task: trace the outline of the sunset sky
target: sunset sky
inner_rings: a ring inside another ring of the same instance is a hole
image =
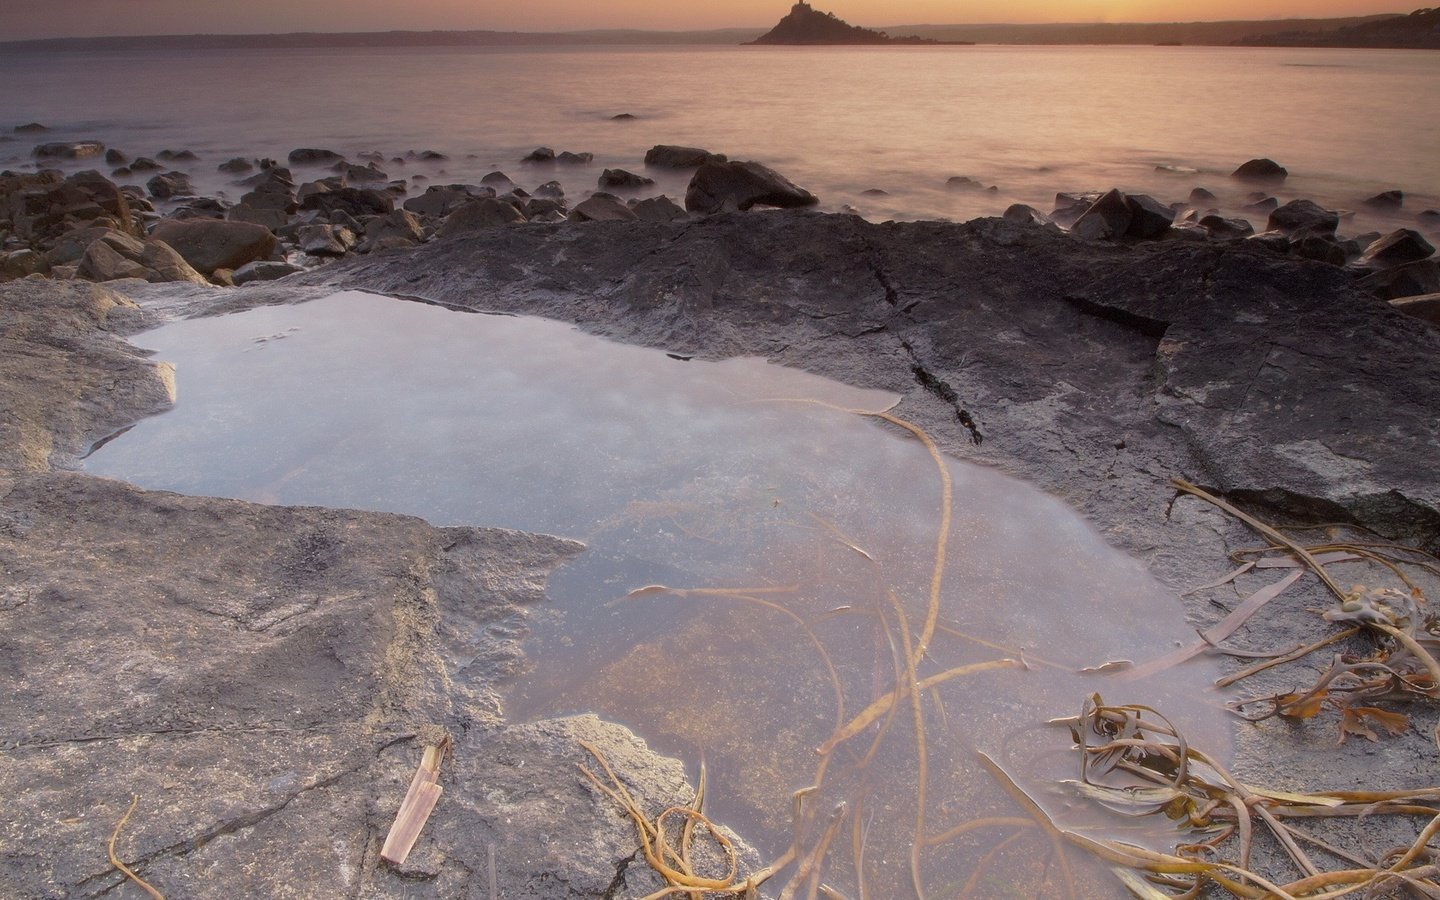
[[[730,27],[768,27],[789,9],[790,0],[729,0],[722,2],[627,0],[413,0],[398,4],[394,0],[0,0],[0,39],[131,34],[476,29],[549,31],[615,28],[678,30]],[[1410,11],[1412,6],[1390,0],[832,0],[817,0],[813,5],[856,24],[875,27],[905,24],[948,24],[990,22],[1118,22],[1327,17]]]

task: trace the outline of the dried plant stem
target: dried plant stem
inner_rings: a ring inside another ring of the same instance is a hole
[[[120,833],[138,806],[139,794],[133,794],[131,802],[127,810],[115,827],[109,839],[107,846],[108,857],[111,864],[131,881],[147,892],[155,900],[165,900],[160,892],[130,869],[118,858],[115,848]]]

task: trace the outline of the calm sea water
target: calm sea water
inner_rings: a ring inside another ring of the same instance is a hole
[[[1251,156],[1270,156],[1293,172],[1279,199],[1303,196],[1346,210],[1382,189],[1401,188],[1408,197],[1399,215],[1380,217],[1364,210],[1344,227],[1349,233],[1415,223],[1416,212],[1440,206],[1440,119],[1429,106],[1440,93],[1440,54],[1422,51],[1145,47],[730,48],[697,47],[426,49],[17,54],[0,57],[0,129],[36,120],[53,127],[52,139],[98,138],[132,155],[190,148],[202,157],[190,167],[207,191],[241,192],[217,176],[214,165],[233,156],[281,156],[297,146],[324,146],[347,154],[435,149],[452,157],[442,164],[387,165],[391,176],[467,182],[500,168],[526,189],[557,177],[574,200],[590,190],[605,165],[641,170],[644,151],[657,142],[693,145],[767,163],[818,194],[827,210],[850,205],[872,219],[971,218],[1023,201],[1049,211],[1055,192],[1120,188],[1183,201],[1195,185],[1210,188],[1228,211],[1241,207],[1249,190],[1226,175]],[[537,145],[596,154],[593,167],[523,167],[517,160]],[[30,138],[0,144],[0,167],[19,168],[29,163]],[[684,194],[685,175],[651,172],[659,183],[650,193]],[[999,189],[992,193],[947,190],[946,178],[964,175]]]

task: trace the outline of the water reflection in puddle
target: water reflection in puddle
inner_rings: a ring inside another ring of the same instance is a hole
[[[977,761],[977,749],[991,754],[1065,825],[1155,847],[1175,842],[1167,823],[1102,821],[1091,806],[1054,785],[1077,771],[1064,733],[1042,723],[1077,712],[1087,694],[1161,707],[1195,740],[1221,752],[1229,739],[1221,712],[1197,699],[1212,675],[1202,662],[1130,684],[1076,672],[1113,659],[1149,659],[1192,639],[1177,603],[1136,562],[1115,551],[1057,499],[986,469],[949,459],[954,501],[936,620],[926,627],[943,493],[937,465],[920,441],[893,425],[835,408],[886,409],[895,399],[756,361],[688,362],[586,336],[562,324],[527,318],[478,316],[348,292],[320,301],[173,324],[135,339],[176,365],[180,400],[174,411],[143,423],[87,459],[88,470],[157,488],[278,503],[344,506],[417,514],[439,524],[497,525],[581,537],[591,549],[551,577],[552,607],[532,611],[531,670],[510,692],[510,712],[519,719],[586,710],[629,724],[661,750],[710,765],[710,813],[774,856],[792,841],[792,793],[814,781],[826,739],[905,679],[904,647],[931,637],[917,679],[988,661],[1023,658],[1027,665],[963,674],[924,693],[918,706],[903,696],[829,755],[823,790],[809,797],[812,845],[841,801],[847,805],[828,857],[825,880],[845,894],[882,897],[909,894],[914,864],[934,896],[955,896],[974,875],[973,896],[1060,896],[1064,893],[1048,840],[1010,820],[1024,815]],[[912,859],[917,827],[928,840],[983,816],[997,823],[930,845]],[[1102,880],[1079,887],[1083,896],[1125,895]],[[924,808],[917,779],[924,744]],[[648,584],[689,592],[648,591],[626,595]]]

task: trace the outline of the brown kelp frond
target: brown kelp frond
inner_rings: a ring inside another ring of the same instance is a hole
[[[1021,804],[1048,830],[1106,860],[1147,875],[1150,884],[1194,895],[1211,882],[1241,897],[1290,897],[1309,900],[1356,895],[1402,883],[1425,896],[1440,895],[1432,843],[1440,828],[1440,788],[1403,792],[1317,792],[1308,794],[1265,790],[1242,784],[1210,755],[1189,745],[1177,729],[1155,710],[1140,706],[1110,706],[1096,694],[1086,700],[1079,716],[1058,721],[1068,726],[1079,754],[1080,780],[1072,784],[1082,795],[1131,816],[1161,813],[1189,828],[1220,832],[1216,839],[1177,848],[1175,854],[1161,854],[1063,831],[1048,823],[1038,805],[1026,798]],[[1379,814],[1428,817],[1413,843],[1372,862],[1353,852],[1331,846],[1296,828],[1293,820],[1311,818],[1359,818]],[[1300,877],[1288,884],[1277,884],[1250,869],[1249,857],[1256,825],[1269,831],[1290,858]],[[1325,850],[1353,868],[1325,872],[1300,846],[1303,841]],[[1012,794],[1024,794],[988,757],[985,763]],[[1215,857],[1222,842],[1234,837],[1234,861]]]

